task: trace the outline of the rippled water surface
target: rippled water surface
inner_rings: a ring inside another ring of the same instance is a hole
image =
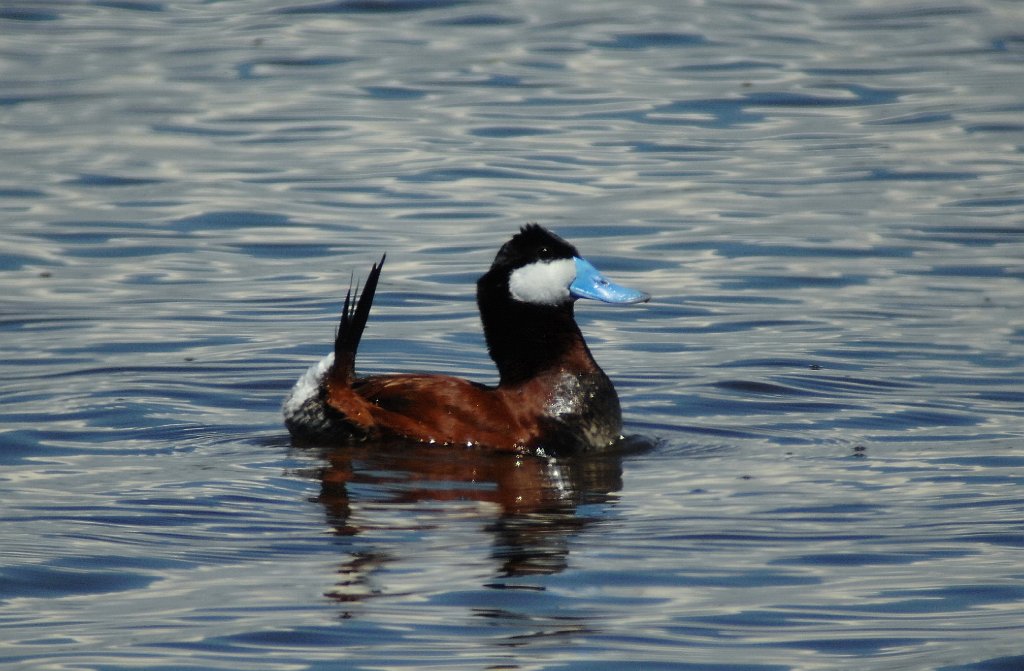
[[[1024,665],[1024,6],[1018,0],[887,2],[579,2],[436,0],[214,3],[97,1],[0,4],[0,495],[0,663],[6,669],[601,669],[788,670],[853,669],[1022,670]],[[607,457],[556,462],[434,449],[317,450],[292,447],[281,422],[280,401],[300,372],[328,349],[344,288],[385,250],[389,258],[360,358],[362,371],[441,370],[493,382],[473,302],[473,283],[511,232],[530,219],[554,228],[615,279],[653,293],[652,303],[624,308],[580,304],[576,314],[597,358],[618,385],[633,449]]]

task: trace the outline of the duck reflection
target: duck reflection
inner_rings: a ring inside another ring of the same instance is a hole
[[[374,442],[319,450],[324,464],[317,474],[321,484],[318,500],[324,508],[328,522],[338,536],[355,536],[380,529],[380,524],[357,520],[352,507],[370,505],[399,508],[416,503],[458,501],[491,504],[495,512],[483,528],[494,536],[492,556],[496,563],[495,577],[507,577],[556,573],[566,568],[569,552],[569,539],[592,521],[577,511],[581,504],[610,503],[622,485],[622,452],[551,459],[533,455],[460,450],[444,447]],[[371,550],[352,554],[340,571],[343,580],[329,596],[342,601],[358,600],[380,592],[369,583],[372,572],[391,558]]]

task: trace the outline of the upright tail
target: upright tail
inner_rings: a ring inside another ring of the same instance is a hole
[[[349,384],[355,376],[355,358],[358,346],[367,323],[381,270],[386,258],[386,253],[378,263],[373,265],[361,294],[357,286],[355,290],[359,297],[354,297],[351,287],[346,294],[334,347],[334,362],[331,372],[331,377],[334,382]]]

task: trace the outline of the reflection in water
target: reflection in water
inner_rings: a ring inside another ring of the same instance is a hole
[[[356,536],[368,530],[365,525],[353,520],[353,505],[370,503],[398,507],[420,502],[472,501],[496,505],[495,518],[483,527],[494,536],[492,556],[496,562],[495,578],[558,573],[567,566],[570,537],[588,525],[590,519],[576,513],[582,503],[604,503],[614,501],[610,494],[621,489],[623,449],[606,454],[556,458],[399,443],[367,443],[331,448],[319,448],[325,464],[316,475],[321,483],[319,501],[324,507],[329,525],[341,536]],[[390,553],[366,548],[352,554],[338,571],[343,579],[329,595],[340,601],[354,601],[386,591],[370,583],[375,570],[393,558]],[[632,451],[651,446],[645,438],[623,440],[623,447]],[[494,584],[487,586],[501,588],[506,585]]]

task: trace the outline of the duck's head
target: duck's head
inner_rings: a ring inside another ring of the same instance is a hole
[[[582,257],[574,246],[537,224],[527,224],[510,240],[501,247],[486,277],[501,278],[506,284],[509,298],[514,302],[539,306],[552,306],[568,305],[580,298],[591,299],[614,304],[629,304],[648,301],[651,297],[643,292],[618,285],[605,277],[590,263]]]

